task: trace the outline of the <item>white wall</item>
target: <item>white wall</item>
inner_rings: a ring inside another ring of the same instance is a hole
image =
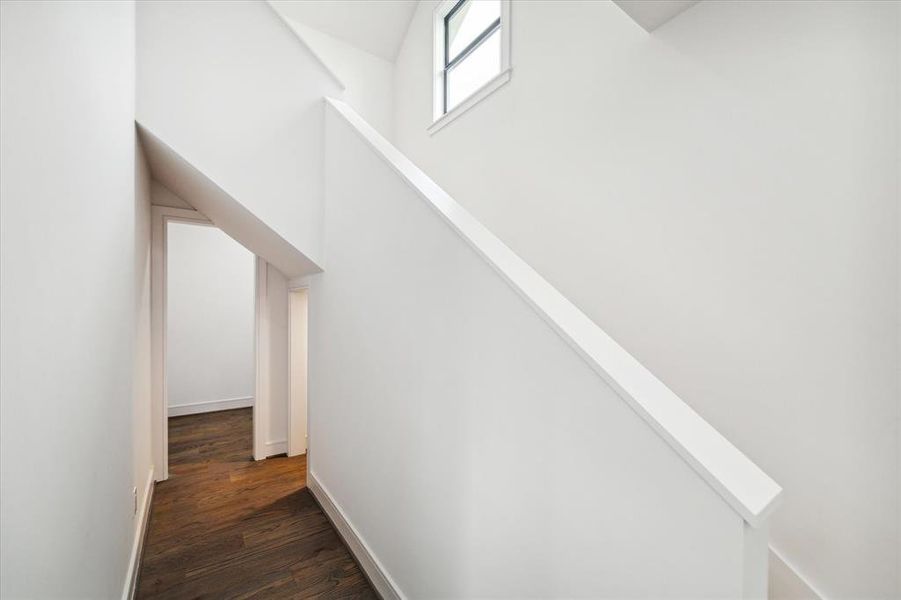
[[[267,455],[271,455],[286,452],[287,428],[289,393],[289,329],[288,286],[286,277],[272,266],[268,264],[267,273],[269,332],[269,362],[270,366],[269,381],[270,398],[265,434],[265,441],[267,445]]]
[[[363,50],[290,17],[284,16],[287,22],[336,75],[346,87],[341,98],[349,104],[383,135],[390,137],[393,133],[393,104],[394,74],[393,63]],[[270,2],[278,11],[282,2]]]
[[[143,507],[153,464],[151,433],[152,429],[151,394],[151,227],[152,182],[151,175],[140,143],[135,138],[135,253],[134,257],[135,283],[134,300],[135,322],[135,338],[132,421],[133,475],[132,485],[137,491],[137,507]],[[141,526],[140,520],[136,519],[135,527]]]
[[[154,178],[150,185],[151,200],[153,205],[193,210],[193,207],[171,191]]]
[[[745,525],[741,517],[698,475],[478,253],[332,109],[326,113],[326,213],[324,237],[330,268],[313,279],[310,294],[310,475],[325,489],[407,598],[624,597],[741,598],[744,574]]]
[[[136,232],[134,98],[134,6],[130,2],[102,3],[0,2],[0,331],[0,596],[6,598],[120,598],[134,531],[132,417],[134,399],[136,298]]]
[[[169,409],[178,408],[178,415],[204,411],[203,403],[242,399],[251,405],[255,387],[254,335],[254,256],[217,228],[171,222],[168,227],[167,300],[167,388]]]
[[[313,262],[320,261],[322,96],[338,94],[338,86],[272,8],[262,1],[197,0],[180,2],[140,2],[137,11],[137,54],[138,58],[137,111],[138,121],[180,156]],[[218,216],[206,211],[214,223]]]
[[[290,446],[287,453],[291,456],[302,454],[306,452],[307,419],[308,363],[308,289],[299,289],[289,293],[289,319],[290,323],[289,346],[289,406],[287,423],[290,430]]]
[[[649,35],[611,2],[515,2],[513,8],[513,78],[508,85],[432,137],[425,132],[431,121],[431,2],[421,3],[396,64],[395,138],[399,148],[783,486],[786,502],[773,518],[772,543],[818,588],[831,597],[889,597],[897,592],[899,540],[898,382],[898,4],[885,2],[716,2],[707,0]]]

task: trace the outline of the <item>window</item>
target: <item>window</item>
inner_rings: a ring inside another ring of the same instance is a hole
[[[509,50],[509,18],[510,0],[447,0],[436,7],[434,23],[435,51],[434,114],[435,122],[429,130],[433,132],[475,104],[508,81],[510,77]]]

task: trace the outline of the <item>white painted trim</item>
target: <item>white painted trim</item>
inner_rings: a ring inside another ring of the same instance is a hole
[[[769,554],[768,550],[769,524],[765,523],[758,527],[754,527],[743,521],[742,576],[742,600],[768,600],[768,576]]]
[[[289,291],[295,291],[303,289],[308,289],[310,286],[312,275],[303,276],[294,278],[288,280],[287,285]]]
[[[168,417],[173,417],[197,414],[252,407],[254,403],[253,396],[242,397],[202,401],[168,406]]]
[[[444,18],[452,9],[457,4],[457,0],[445,0],[436,4],[433,13],[432,33],[433,43],[433,123],[427,130],[432,135],[486,98],[510,80],[512,69],[512,34],[511,20],[512,4],[511,0],[500,0],[500,70],[498,74],[448,112],[444,113]]]
[[[346,91],[346,86],[343,82],[328,65],[326,62],[306,40],[301,31],[294,27],[292,20],[284,15],[267,0],[266,3],[269,7],[290,30],[299,41],[304,48],[308,51],[319,64],[326,73],[339,87],[342,91]]]
[[[327,98],[327,103],[407,184],[529,304],[541,318],[585,360],[588,365],[740,515],[754,527],[761,527],[782,498],[782,488],[583,313],[393,146],[344,102]]]
[[[398,586],[351,523],[344,512],[327,490],[308,468],[307,484],[309,489],[331,522],[362,569],[376,591],[383,600],[405,600],[405,597]]]
[[[154,468],[151,464],[144,490],[144,501],[141,507],[136,525],[132,547],[122,595],[122,600],[132,600],[135,596],[142,555],[148,526],[154,488]]]
[[[426,129],[430,136],[461,116],[469,110],[488,97],[495,91],[510,81],[512,73],[512,68],[508,68],[500,73],[490,80],[450,111],[438,118]]]
[[[770,544],[769,551],[770,571],[774,567],[783,574],[779,577],[787,577],[792,580],[790,584],[793,588],[789,592],[790,596],[784,596],[772,593],[775,591],[770,590],[770,597],[774,600],[829,600],[827,596],[823,593],[803,575],[799,571],[790,561],[785,558],[783,554]]]
[[[288,382],[287,429],[287,456],[295,456],[305,454],[308,448],[308,436],[300,443],[294,439],[293,432],[298,428],[294,425],[301,413],[295,408],[295,393],[294,362],[297,358],[294,354],[294,321],[295,317],[294,304],[294,299],[291,295],[302,291],[306,291],[306,303],[307,311],[305,328],[307,335],[304,345],[304,353],[303,360],[307,361],[305,372],[306,387],[303,391],[303,402],[306,414],[306,425],[305,429],[308,433],[309,425],[309,392],[308,388],[309,374],[309,277],[304,277],[288,281],[289,294],[288,305]]]
[[[170,221],[212,226],[214,225],[199,212],[192,210],[152,205],[151,210],[151,447],[155,473],[159,481],[166,480],[168,476],[168,406],[166,376],[167,271],[167,225]]]
[[[270,354],[269,350],[270,332],[270,321],[268,299],[268,263],[262,258],[257,255],[255,263],[255,399],[253,406],[253,455],[255,460],[264,460],[267,456],[267,452],[264,433],[268,422],[268,409],[271,396],[270,375]]]
[[[275,455],[282,454],[286,454],[287,452],[288,443],[287,440],[282,440],[280,441],[270,441],[265,444],[265,455],[267,458]]]

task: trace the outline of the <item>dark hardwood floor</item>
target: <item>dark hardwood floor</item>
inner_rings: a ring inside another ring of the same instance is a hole
[[[258,462],[252,460],[251,408],[171,418],[169,422],[170,479],[156,485],[138,584],[137,598],[377,598],[370,585],[305,485],[306,457],[277,457]]]

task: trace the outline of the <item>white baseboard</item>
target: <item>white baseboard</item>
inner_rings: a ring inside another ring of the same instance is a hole
[[[287,451],[287,443],[286,439],[281,441],[271,442],[266,442],[265,447],[266,457],[268,457],[280,454],[285,454]]]
[[[252,407],[255,399],[250,395],[249,397],[243,397],[204,401],[172,406],[168,407],[168,416],[172,417],[234,409],[241,408]]]
[[[144,500],[139,510],[130,557],[126,574],[122,598],[124,600],[134,600],[141,560],[148,524],[154,489],[154,470],[151,465],[144,491]]]
[[[798,571],[779,551],[770,546],[769,551],[769,600],[828,600],[824,595],[802,575]]]
[[[347,518],[342,510],[312,472],[308,472],[307,483],[309,489],[332,523],[377,592],[383,600],[406,600],[398,587]]]

